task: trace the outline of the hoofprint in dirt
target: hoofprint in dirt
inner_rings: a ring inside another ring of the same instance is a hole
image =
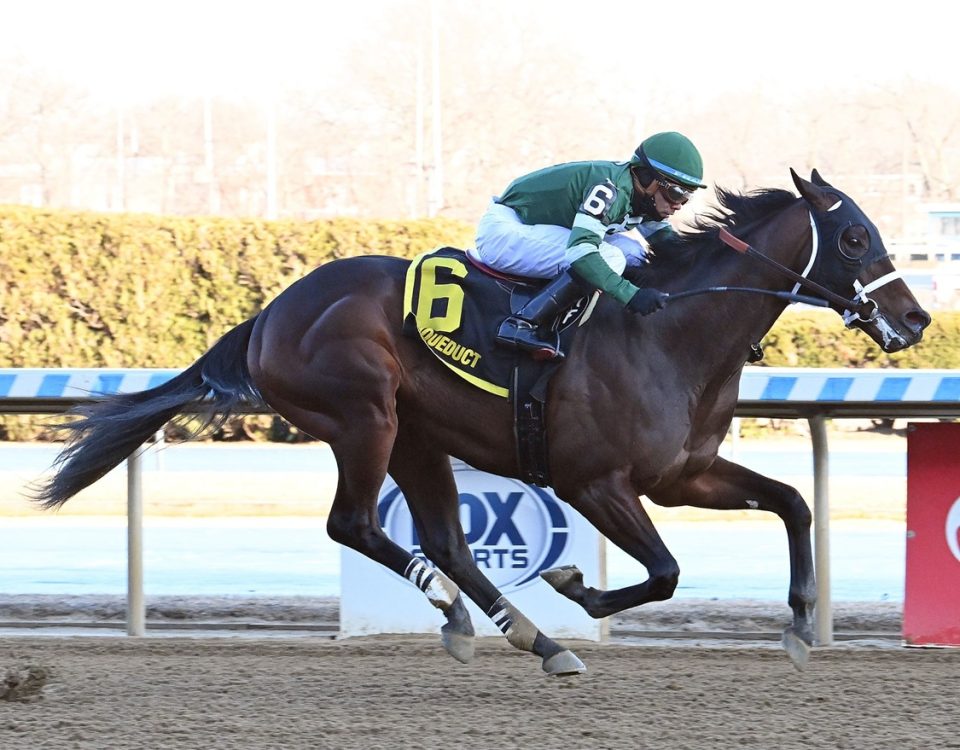
[[[48,677],[38,701],[0,701],[0,746],[59,750],[124,750],[228,747],[232,749],[483,747],[558,748],[610,747],[691,749],[714,748],[958,748],[955,713],[960,686],[960,651],[856,648],[815,649],[806,672],[798,673],[779,649],[770,648],[657,647],[576,643],[590,669],[579,678],[549,678],[501,639],[479,639],[474,662],[465,666],[450,659],[431,636],[380,636],[336,641],[308,638],[260,640],[220,638],[26,637],[0,639],[0,668],[13,669],[43,668]]]

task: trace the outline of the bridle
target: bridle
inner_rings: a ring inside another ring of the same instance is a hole
[[[812,234],[811,255],[802,273],[798,273],[776,261],[735,236],[725,228],[719,229],[719,236],[722,241],[736,251],[767,264],[795,282],[792,294],[796,294],[801,287],[822,299],[841,308],[844,322],[847,327],[860,323],[875,322],[880,315],[878,304],[868,294],[901,277],[900,272],[895,270],[863,286],[856,277],[852,282],[854,297],[847,299],[808,277],[815,265],[818,257],[820,232],[813,212],[808,210]],[[838,227],[831,240],[836,242],[839,252],[850,261],[859,263],[861,269],[887,258],[888,254],[878,252],[868,257],[869,262],[863,265],[863,259],[855,259],[843,252],[840,244],[841,234],[852,224],[848,223]],[[839,200],[828,212],[834,210],[841,204]]]
[[[872,322],[879,316],[879,305],[867,295],[891,282],[902,278],[902,274],[896,269],[870,282],[865,286],[855,277],[852,283],[855,295],[849,302],[842,305],[843,311],[842,316],[846,327],[850,327],[857,322]],[[808,210],[812,235],[811,256],[802,276],[806,277],[815,264],[818,251],[820,233],[813,212]],[[844,252],[840,241],[843,231],[852,223],[847,223],[837,228],[831,241],[837,245],[837,250],[845,257],[852,261],[858,260],[849,256]],[[861,269],[866,268],[873,264],[889,257],[887,253],[877,253],[865,266],[861,264]],[[862,310],[872,305],[872,310],[866,318],[862,314]],[[801,287],[799,282],[794,287],[795,292]],[[859,300],[859,308],[854,308]]]

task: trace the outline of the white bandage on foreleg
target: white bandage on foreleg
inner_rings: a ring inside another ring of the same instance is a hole
[[[506,637],[509,643],[519,649],[531,652],[538,633],[536,626],[508,601],[505,597],[501,596],[492,606],[488,612],[488,615]]]
[[[421,560],[414,558],[409,563],[404,574],[407,579],[421,590],[435,607],[445,609],[453,604],[459,593],[458,587],[440,571],[429,567]]]

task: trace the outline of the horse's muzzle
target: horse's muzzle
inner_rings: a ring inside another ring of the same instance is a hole
[[[885,353],[893,353],[910,347],[922,340],[924,329],[931,324],[931,316],[920,308],[915,308],[900,316],[895,325],[882,313],[868,323],[863,324],[864,329],[870,326],[874,326],[879,337],[875,336]]]
[[[925,311],[919,308],[915,308],[901,316],[901,321],[905,328],[915,334],[916,338],[915,343],[921,339],[925,328],[929,326],[932,321],[931,316]]]

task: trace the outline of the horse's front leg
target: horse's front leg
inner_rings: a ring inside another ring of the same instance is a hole
[[[402,426],[393,447],[389,471],[403,492],[417,528],[423,552],[440,570],[432,569],[418,559],[406,577],[420,583],[429,581],[442,570],[452,579],[449,587],[459,586],[494,622],[514,647],[541,656],[541,668],[549,675],[572,675],[585,671],[585,666],[571,651],[546,636],[511,603],[501,593],[479,569],[466,542],[460,520],[458,490],[448,456],[411,430]],[[460,595],[456,593],[455,598],[434,602],[449,619],[442,629],[444,647],[458,660],[465,662],[472,658],[474,630]]]
[[[816,586],[810,532],[812,518],[809,507],[796,489],[719,457],[710,468],[702,473],[649,493],[650,499],[659,505],[673,507],[682,505],[720,510],[737,509],[755,509],[773,512],[783,520],[787,532],[790,564],[790,581],[788,602],[793,612],[793,625],[784,632],[784,645],[795,665],[801,668],[805,662],[813,641],[813,621],[816,598]]]
[[[558,491],[559,496],[579,511],[598,531],[645,567],[650,577],[641,583],[619,589],[605,591],[585,586],[581,572],[574,566],[565,566],[544,571],[540,575],[558,591],[579,604],[593,617],[600,618],[652,601],[666,600],[673,596],[679,577],[679,568],[677,562],[666,547],[642,505],[636,493],[623,476],[618,474],[599,480],[595,480],[573,492]]]

